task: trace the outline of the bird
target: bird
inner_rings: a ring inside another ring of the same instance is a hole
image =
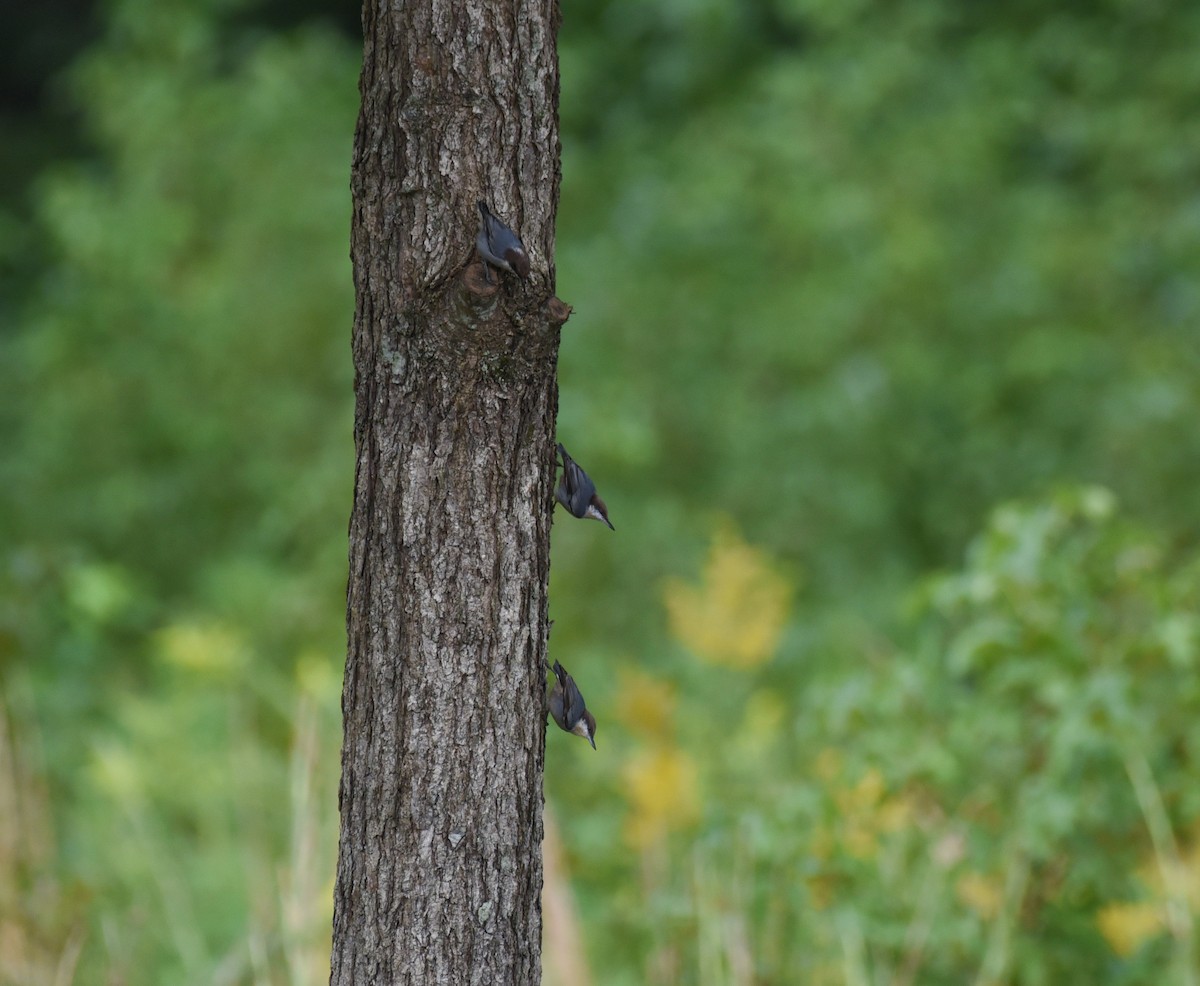
[[[565,506],[572,515],[581,519],[588,518],[601,521],[615,532],[615,528],[609,520],[607,507],[596,491],[595,485],[582,468],[569,455],[562,444],[558,442],[557,449],[563,461],[563,473],[555,492],[556,499]]]
[[[563,730],[585,738],[595,750],[596,721],[591,712],[587,710],[584,700],[573,678],[556,659],[552,669],[557,679],[549,694],[549,707],[550,713],[557,725]]]
[[[527,251],[515,232],[491,212],[484,200],[478,200],[477,205],[480,215],[480,224],[476,242],[476,248],[484,262],[486,279],[491,283],[489,264],[512,273],[523,279],[528,278],[530,271],[530,263]]]

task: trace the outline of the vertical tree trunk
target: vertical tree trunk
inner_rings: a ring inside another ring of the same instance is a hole
[[[540,981],[542,778],[545,727],[544,670],[559,329],[566,312],[554,298],[553,231],[559,184],[556,35],[558,12],[555,0],[366,0],[361,110],[354,149],[352,251],[357,299],[354,333],[357,468],[350,540],[340,831],[331,970],[332,986],[356,984],[534,984]],[[489,286],[472,256],[479,197],[523,236],[534,270],[526,283],[505,275]]]

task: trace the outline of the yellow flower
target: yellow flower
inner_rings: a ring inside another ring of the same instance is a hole
[[[912,822],[915,812],[913,801],[908,796],[900,795],[884,801],[878,810],[876,825],[879,832],[887,833],[900,831],[908,827]]]
[[[757,667],[771,658],[777,648],[786,621],[791,588],[785,578],[775,570],[763,552],[743,542],[727,523],[716,532],[699,585],[690,585],[678,579],[669,579],[664,588],[664,598],[672,634],[699,658],[707,662],[742,670]]]
[[[805,881],[809,894],[810,901],[814,909],[819,911],[827,909],[833,902],[836,896],[839,884],[839,880],[836,874],[828,872],[813,875],[806,877]]]
[[[858,813],[867,813],[877,805],[884,792],[884,780],[880,771],[872,766],[853,787],[835,792],[834,799],[840,810],[845,814]]]
[[[822,825],[816,828],[811,839],[810,852],[814,858],[823,861],[828,860],[834,853],[836,846],[836,841],[830,829]]]
[[[959,878],[955,887],[957,897],[964,904],[972,909],[984,920],[990,920],[998,913],[1002,899],[1002,889],[995,879],[977,872],[968,872]]]
[[[1188,903],[1191,909],[1200,911],[1200,839],[1181,852],[1177,862],[1165,861],[1161,863],[1154,859],[1147,860],[1136,871],[1140,881],[1157,900],[1164,901],[1173,896],[1180,897]]]
[[[1165,927],[1161,908],[1153,902],[1112,903],[1101,909],[1096,918],[1098,928],[1114,953],[1122,957],[1130,955],[1148,941],[1162,933]]]
[[[847,854],[855,859],[866,860],[874,857],[878,848],[878,839],[875,831],[861,819],[849,821],[843,828],[841,834],[842,843]]]
[[[1167,930],[1165,904],[1172,899],[1182,899],[1191,910],[1200,909],[1200,840],[1196,840],[1180,854],[1177,861],[1161,863],[1153,858],[1147,860],[1135,870],[1138,880],[1148,892],[1149,900],[1111,903],[1102,908],[1096,915],[1096,924],[1115,954],[1126,957],[1146,942]]]
[[[871,859],[878,853],[880,837],[907,827],[911,822],[914,812],[912,801],[906,795],[886,796],[886,780],[877,768],[871,767],[851,786],[835,786],[841,771],[841,756],[836,750],[829,748],[818,754],[814,770],[830,789],[837,816],[837,837],[842,850],[850,857],[860,860]],[[818,854],[819,844],[814,842],[814,853]]]
[[[876,853],[878,846],[876,818],[878,805],[884,792],[884,781],[881,773],[875,768],[870,768],[854,786],[834,791],[833,798],[842,819],[841,836],[844,849],[852,857],[860,860],[871,859]]]
[[[626,839],[634,848],[643,849],[664,838],[668,832],[688,826],[699,817],[698,772],[694,762],[685,752],[673,747],[661,746],[637,754],[627,764],[623,771],[631,812],[626,824]]]
[[[667,740],[672,731],[676,700],[674,688],[671,684],[636,669],[622,668],[618,670],[618,690],[616,706],[616,718],[632,733],[647,739]]]
[[[829,785],[842,771],[843,758],[839,749],[832,747],[824,747],[817,755],[814,761],[814,772],[817,778]]]

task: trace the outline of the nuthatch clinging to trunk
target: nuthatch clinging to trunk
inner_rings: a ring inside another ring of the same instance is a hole
[[[528,278],[530,271],[530,261],[524,246],[514,231],[492,213],[484,201],[479,200],[477,204],[480,215],[480,225],[476,243],[477,250],[484,261],[485,275],[490,284],[490,264],[514,274],[523,279]]]
[[[583,698],[574,680],[556,660],[552,669],[557,679],[549,694],[549,709],[554,720],[561,729],[587,739],[595,750],[596,720],[586,706]]]
[[[572,515],[578,518],[590,518],[604,522],[610,529],[615,530],[608,518],[606,505],[597,493],[595,485],[581,467],[570,457],[560,442],[556,447],[563,462],[563,474],[555,492],[556,499],[565,506]]]

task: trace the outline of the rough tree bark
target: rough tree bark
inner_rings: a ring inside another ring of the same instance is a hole
[[[545,724],[544,671],[559,330],[568,310],[554,298],[553,233],[559,186],[556,0],[367,0],[364,6],[364,59],[352,174],[352,254],[357,303],[354,328],[356,483],[351,521],[339,850],[330,984],[522,984],[540,982],[542,781]],[[480,197],[523,236],[534,269],[526,283],[506,275],[489,285],[472,254]]]

